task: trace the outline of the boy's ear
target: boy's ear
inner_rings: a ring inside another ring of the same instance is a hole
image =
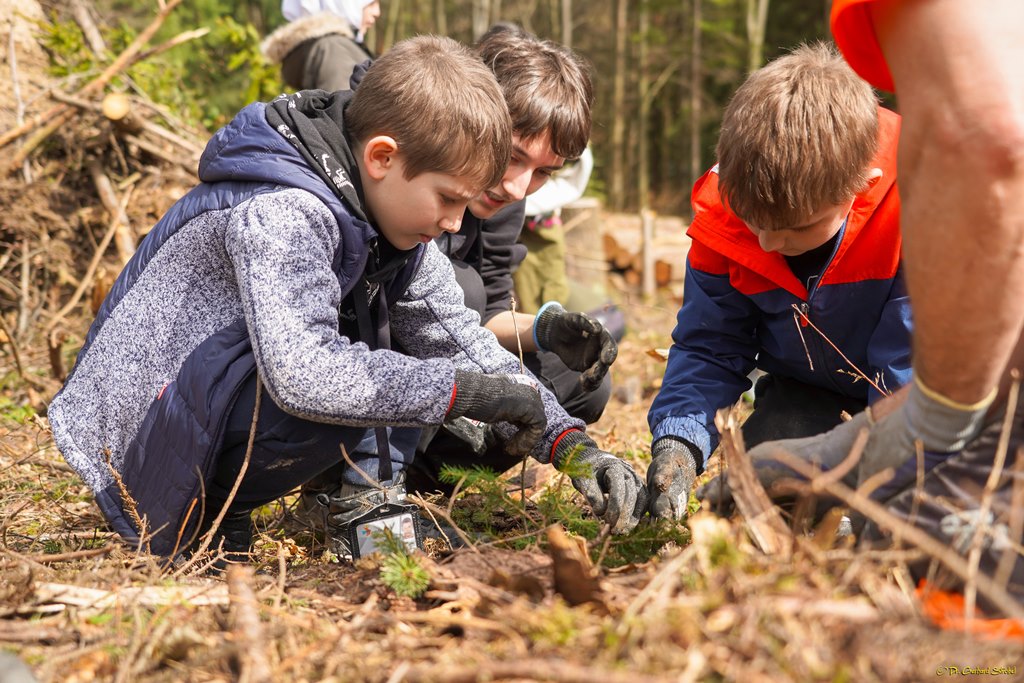
[[[368,175],[375,180],[382,180],[391,169],[395,167],[397,159],[398,145],[394,138],[386,135],[378,135],[369,139],[363,147],[362,156],[363,167]]]
[[[884,174],[881,168],[876,167],[869,169],[867,175],[867,179],[865,183],[864,190],[867,190],[873,187],[884,175]]]

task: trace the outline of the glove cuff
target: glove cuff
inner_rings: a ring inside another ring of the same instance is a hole
[[[567,458],[576,448],[580,446],[597,449],[597,444],[588,436],[583,431],[576,429],[571,429],[558,436],[552,445],[550,462],[556,469],[561,470]]]
[[[658,439],[653,443],[651,448],[652,458],[658,457],[664,454],[673,453],[684,453],[689,456],[694,466],[697,475],[703,474],[704,470],[704,464],[700,449],[690,442],[682,438],[672,435],[667,435]]]
[[[566,311],[558,301],[550,301],[541,306],[534,320],[533,333],[533,340],[538,350],[544,352],[549,351],[548,341],[550,333],[550,329],[557,317]]]
[[[905,406],[906,419],[912,437],[921,441],[925,450],[946,453],[961,450],[978,434],[984,425],[988,410],[995,397],[995,390],[980,402],[970,405],[956,403],[929,388],[915,375]]]
[[[470,372],[456,369],[455,374],[455,379],[451,404],[445,419],[452,420],[462,416],[473,407],[484,386],[483,376],[478,373]]]

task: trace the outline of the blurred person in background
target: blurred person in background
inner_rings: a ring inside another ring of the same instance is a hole
[[[262,52],[272,63],[281,64],[283,79],[286,85],[296,90],[317,89],[331,91],[350,89],[349,80],[355,66],[375,57],[364,42],[366,32],[373,26],[380,14],[380,0],[283,0],[282,13],[289,23],[270,34],[261,45]]]

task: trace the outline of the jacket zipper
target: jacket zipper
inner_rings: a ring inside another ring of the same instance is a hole
[[[844,238],[848,220],[848,216],[844,220],[832,252],[808,293],[807,299],[799,304],[801,315],[799,322],[798,331],[804,344],[805,352],[807,353],[811,370],[815,370],[807,342],[804,338],[803,328],[807,328],[809,324],[812,298],[817,291],[824,276],[833,261]],[[825,356],[823,342],[817,335],[815,339],[814,346],[821,368],[826,370]],[[826,373],[837,390],[841,391],[841,387],[835,380],[832,373]]]

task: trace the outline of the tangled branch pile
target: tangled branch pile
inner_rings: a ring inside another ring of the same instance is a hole
[[[21,7],[7,27],[7,67],[14,85],[0,122],[10,126],[0,130],[0,204],[5,208],[0,234],[0,337],[5,355],[9,354],[30,404],[40,409],[63,379],[72,353],[82,342],[83,321],[70,315],[84,303],[97,309],[113,279],[133,253],[139,240],[160,215],[195,182],[195,172],[204,137],[136,88],[124,70],[202,33],[193,31],[146,50],[147,43],[180,0],[169,0],[145,29],[99,73],[59,80],[48,76],[45,55],[41,55],[34,35],[43,20],[37,6]],[[77,15],[85,35],[90,35],[88,13]]]

